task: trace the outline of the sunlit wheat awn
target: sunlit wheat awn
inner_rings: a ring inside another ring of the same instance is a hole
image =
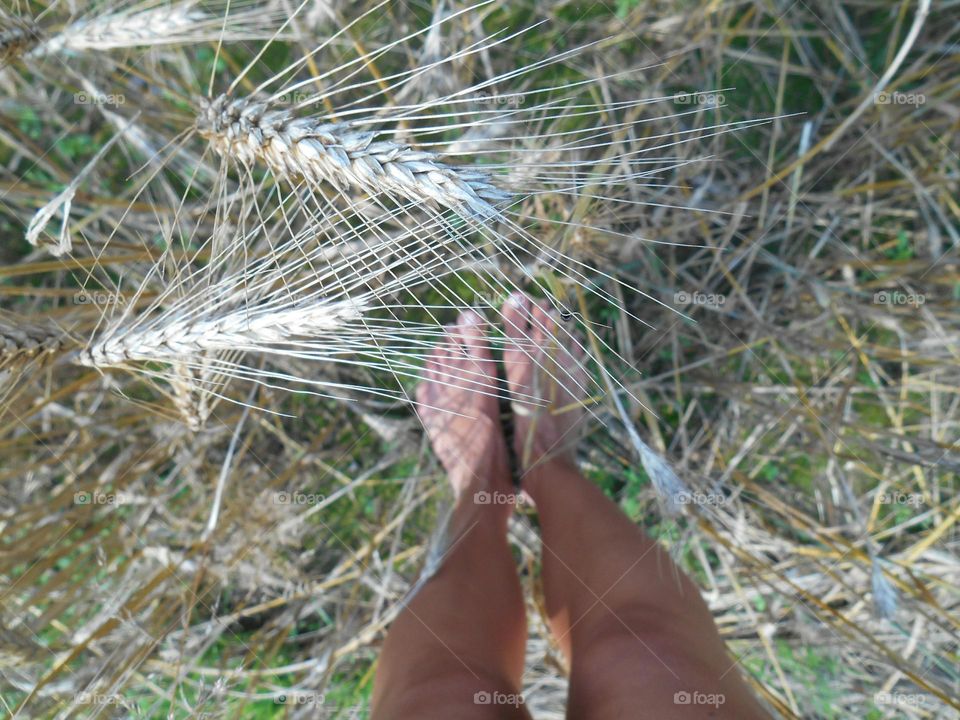
[[[256,212],[248,217],[280,218],[292,213],[307,224],[287,243],[260,225],[212,248],[225,259],[200,272],[188,269],[139,317],[126,312],[102,327],[80,359],[92,367],[128,366],[174,387],[178,407],[195,391],[218,393],[228,378],[320,388],[338,384],[252,364],[255,356],[308,359],[371,369],[393,377],[401,388],[350,387],[380,396],[405,398],[401,380],[415,378],[425,353],[441,331],[438,323],[410,318],[435,313],[420,297],[425,290],[441,295],[441,310],[464,305],[453,285],[477,274],[469,268],[492,261],[479,278],[485,286],[482,303],[494,318],[501,312],[497,301],[519,287],[505,272],[509,268],[542,291],[567,319],[575,315],[563,287],[576,287],[627,313],[612,285],[643,294],[564,250],[567,238],[581,231],[623,239],[621,207],[631,212],[649,202],[624,195],[623,188],[657,187],[662,174],[701,160],[662,155],[672,147],[755,124],[718,124],[632,142],[633,128],[643,125],[642,107],[666,98],[643,98],[600,105],[589,95],[598,78],[563,80],[544,87],[525,88],[522,81],[538,71],[573,61],[586,49],[579,46],[460,89],[402,104],[395,98],[422,95],[419,84],[430,72],[492,50],[532,29],[500,32],[413,69],[365,79],[366,68],[396,48],[436,31],[481,4],[436,18],[432,24],[315,75],[304,71],[353,24],[342,28],[307,55],[241,95],[240,84],[257,65],[258,54],[222,93],[194,101],[197,114],[191,128],[180,129],[185,142],[193,130],[223,162],[221,194],[234,177]],[[673,497],[679,481],[633,431],[629,436],[656,485]],[[344,245],[358,241],[362,246],[319,273],[314,245]],[[589,362],[598,347],[616,357],[618,352],[596,333],[587,344],[563,326],[564,342],[579,344]],[[598,391],[629,394],[620,379],[605,375]],[[169,363],[167,371],[146,367],[151,360]],[[263,259],[247,266],[247,253],[259,253]],[[617,414],[627,424],[631,423],[618,399]],[[486,102],[494,88],[505,102]],[[574,382],[574,374],[562,369],[562,382]],[[201,412],[183,412],[193,426]],[[602,82],[624,81],[620,75],[609,75]],[[537,203],[551,210],[529,214]]]
[[[555,248],[553,243],[580,230],[621,239],[616,209],[646,204],[620,195],[618,187],[657,186],[657,176],[696,161],[656,156],[664,150],[695,138],[688,130],[663,137],[664,142],[634,147],[626,138],[631,127],[644,122],[638,113],[641,106],[664,98],[642,99],[598,107],[584,97],[595,80],[580,80],[503,95],[512,102],[492,109],[476,99],[495,86],[516,83],[535,71],[576,58],[583,48],[576,48],[451,93],[410,105],[390,105],[391,96],[403,96],[426,72],[490,49],[527,30],[498,34],[425,66],[381,78],[357,80],[364,67],[395,47],[437,28],[463,13],[465,9],[322,74],[323,92],[307,92],[318,78],[296,79],[310,57],[320,55],[333,38],[257,87],[253,96],[231,95],[243,75],[234,80],[228,93],[198,102],[195,129],[228,165],[236,168],[240,179],[253,183],[257,168],[265,168],[279,181],[297,191],[319,221],[354,209],[364,193],[369,203],[389,211],[378,216],[413,232],[423,222],[467,248],[480,240],[492,243],[503,260],[530,276],[530,260],[544,263],[566,280],[618,306],[615,296],[592,282],[586,265]],[[534,200],[550,204],[556,211],[531,218],[524,211],[524,203]],[[698,140],[753,124],[702,127],[695,135]],[[332,104],[334,111],[309,115],[309,109]],[[588,206],[603,224],[586,223]],[[581,128],[551,130],[576,119]],[[293,107],[285,99],[295,95]],[[278,85],[271,95],[265,88]]]
[[[405,318],[406,309],[429,310],[419,303],[406,306],[400,297],[413,298],[418,288],[431,287],[443,290],[446,276],[452,276],[471,258],[462,251],[433,242],[425,244],[417,234],[373,240],[364,239],[345,222],[326,243],[316,243],[310,230],[275,247],[268,256],[236,268],[237,256],[228,250],[217,256],[212,266],[180,280],[152,303],[156,311],[135,315],[126,310],[115,316],[79,356],[78,362],[93,367],[128,366],[146,362],[164,362],[205,372],[210,386],[227,376],[263,382],[272,374],[236,356],[241,353],[320,360],[385,370],[399,378],[416,378],[418,365],[440,331],[435,325]],[[308,386],[323,386],[326,379],[289,377],[291,381]],[[182,382],[185,378],[140,367],[139,372]],[[359,389],[402,397],[398,390]],[[218,277],[212,284],[205,281],[211,274]]]

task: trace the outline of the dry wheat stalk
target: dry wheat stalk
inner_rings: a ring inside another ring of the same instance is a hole
[[[89,162],[78,172],[61,192],[38,210],[29,223],[25,237],[32,246],[45,246],[52,255],[59,256],[70,252],[72,248],[72,240],[69,226],[70,212],[75,194],[80,186],[114,144],[123,137],[124,131],[134,123],[130,120],[124,128],[103,145]],[[59,234],[54,241],[43,233],[48,223],[59,212],[62,216]]]
[[[231,99],[228,95],[222,95],[202,104],[197,123],[198,132],[209,141],[217,153],[249,167],[260,160],[277,176],[290,179],[304,179],[311,183],[327,182],[342,190],[353,187],[372,195],[393,195],[409,201],[468,211],[472,215],[487,219],[498,214],[495,205],[509,199],[510,194],[492,184],[488,175],[472,169],[456,168],[445,164],[437,153],[417,149],[398,141],[378,139],[378,132],[360,129],[352,123],[323,123],[311,118],[296,118],[293,113],[250,98]]]

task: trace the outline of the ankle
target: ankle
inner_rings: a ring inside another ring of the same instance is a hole
[[[542,459],[528,468],[523,474],[521,481],[521,487],[536,503],[539,495],[543,494],[548,486],[572,477],[580,477],[580,473],[572,459],[564,457],[556,457],[549,459]]]

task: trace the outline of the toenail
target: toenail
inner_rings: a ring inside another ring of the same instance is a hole
[[[511,410],[515,416],[525,417],[532,416],[531,408],[518,402],[514,401],[510,403]]]
[[[471,326],[480,324],[482,321],[482,317],[476,312],[472,310],[468,310],[460,314],[458,321],[461,326]]]
[[[505,304],[512,308],[519,309],[525,305],[526,297],[522,292],[512,292],[505,301]]]

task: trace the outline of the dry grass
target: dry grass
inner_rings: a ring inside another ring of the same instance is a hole
[[[603,103],[705,92],[641,106],[619,141],[654,147],[682,134],[697,141],[666,148],[658,179],[625,187],[621,203],[605,204],[552,195],[530,197],[521,211],[541,223],[543,247],[524,267],[556,286],[591,328],[608,370],[638,398],[625,409],[693,491],[683,517],[665,518],[614,402],[606,395],[582,454],[584,468],[642,525],[662,539],[702,587],[732,652],[770,708],[785,718],[957,717],[960,700],[958,668],[960,339],[958,247],[957,28],[948,6],[934,7],[888,82],[878,87],[910,35],[915,4],[636,4],[623,0],[620,14],[563,3],[477,8],[437,39],[445,52],[479,40],[481,27],[546,17],[553,24],[509,53],[474,57],[449,78],[428,73],[410,93],[437,94],[489,70],[540,58],[553,44],[610,38],[570,63]],[[4,380],[0,390],[0,692],[4,710],[19,717],[362,717],[382,635],[430,555],[430,537],[450,495],[408,409],[390,397],[356,394],[354,387],[386,387],[380,370],[285,355],[252,363],[277,381],[218,385],[205,366],[105,374],[75,363],[75,343],[155,305],[156,298],[189,303],[190,274],[223,252],[227,270],[270,245],[236,246],[258,211],[239,199],[245,185],[224,183],[203,144],[187,145],[165,167],[127,178],[191,121],[186,99],[180,113],[149,108],[76,192],[69,221],[74,253],[54,260],[20,240],[35,211],[64,188],[120,129],[131,108],[78,106],[68,100],[83,84],[29,67],[9,67],[0,81],[0,229],[4,237],[0,300],[19,319],[0,318]],[[534,518],[521,514],[511,526],[532,618],[525,695],[537,718],[561,718],[565,685],[559,654],[546,637],[537,583],[539,547]],[[101,90],[169,76],[170,88],[191,71],[205,84],[216,48],[202,45],[117,53],[83,66]],[[390,3],[381,15],[340,38],[307,74],[390,42],[393,26],[426,22],[434,8]],[[646,292],[651,300],[590,276],[629,312],[618,311],[562,278],[550,250],[561,250]],[[417,43],[364,69],[376,78],[423,61]],[[282,392],[283,377],[323,379],[326,397]],[[217,61],[235,76],[252,50],[225,44]],[[713,125],[778,115],[773,123],[718,135]],[[454,289],[465,305],[491,288],[466,283]],[[631,85],[606,77],[628,68],[646,68]],[[294,234],[316,222],[316,213],[290,215]],[[549,220],[573,214],[582,226],[567,230]],[[36,17],[39,3],[17,2],[17,14]],[[308,53],[313,44],[290,41],[291,58]],[[504,265],[503,277],[523,283],[517,265]],[[709,92],[725,96],[721,110],[708,108]],[[617,144],[605,148],[612,169],[620,162]],[[68,333],[61,343],[41,334],[52,327]],[[272,187],[278,198],[293,207],[298,197]],[[202,407],[205,421],[181,421]],[[196,172],[195,195],[183,190]]]

